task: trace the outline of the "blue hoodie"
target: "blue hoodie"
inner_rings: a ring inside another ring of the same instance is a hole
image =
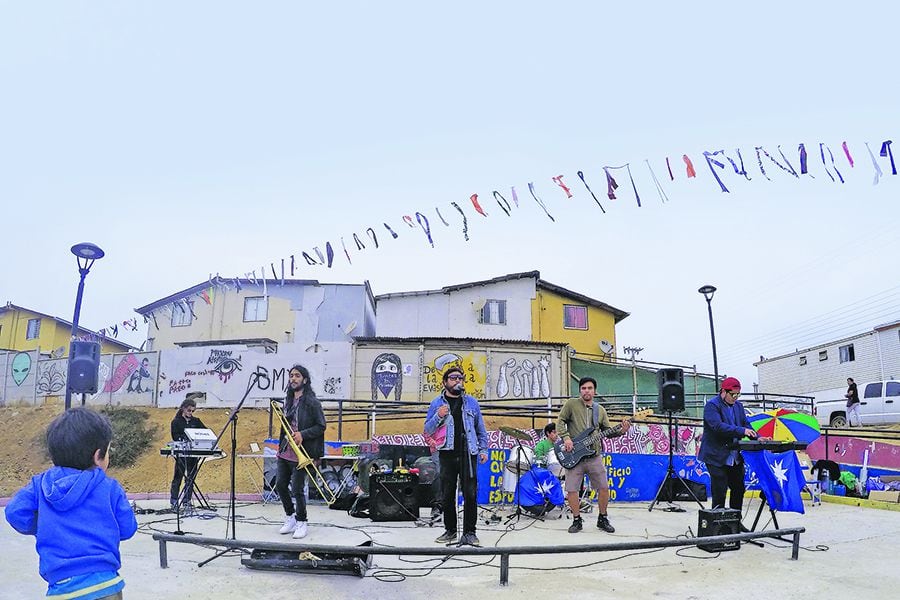
[[[19,533],[36,536],[40,575],[51,584],[70,577],[103,571],[118,571],[121,565],[119,542],[132,537],[137,529],[137,522],[122,486],[99,468],[92,468],[84,471],[67,467],[55,467],[33,477],[29,484],[16,494],[5,509],[6,520]]]

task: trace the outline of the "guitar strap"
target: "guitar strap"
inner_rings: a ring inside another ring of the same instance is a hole
[[[595,431],[599,424],[599,404],[595,401],[592,407],[593,408],[592,415],[592,426]]]

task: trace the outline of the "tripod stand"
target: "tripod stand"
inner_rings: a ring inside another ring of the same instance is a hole
[[[527,455],[520,439],[516,438],[517,447],[516,450],[516,456],[517,476],[515,489],[516,507],[516,511],[507,517],[505,524],[509,524],[514,518],[517,523],[523,513],[521,503],[521,484],[523,476],[531,471],[533,464]],[[528,515],[537,520],[543,521],[544,520],[541,516],[533,515]],[[522,463],[524,461],[527,468],[523,468]]]
[[[667,414],[669,438],[669,447],[667,471],[658,490],[655,498],[650,505],[648,510],[652,512],[655,505],[659,502],[664,490],[668,487],[668,503],[675,499],[676,493],[676,489],[685,489],[693,499],[702,509],[704,507],[691,488],[680,475],[678,475],[673,466],[673,454],[675,442],[678,438],[677,433],[677,420],[675,423],[673,432],[673,411],[667,410]],[[673,512],[685,512],[684,509],[672,506],[666,510]],[[676,486],[676,482],[680,483],[680,486]]]

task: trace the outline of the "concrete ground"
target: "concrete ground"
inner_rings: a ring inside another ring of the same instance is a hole
[[[827,502],[816,506],[807,505],[806,514],[778,513],[780,527],[804,526],[799,561],[791,561],[789,545],[769,540],[763,548],[744,544],[739,551],[709,554],[694,547],[565,555],[511,556],[508,587],[499,586],[499,558],[479,557],[446,560],[417,556],[375,556],[366,578],[343,575],[257,571],[242,566],[237,555],[220,557],[202,568],[197,563],[213,556],[213,549],[185,544],[168,544],[169,569],[160,569],[158,545],[150,536],[156,531],[172,532],[177,528],[173,514],[139,514],[140,532],[121,546],[126,599],[204,598],[225,599],[302,597],[332,600],[348,598],[465,598],[493,596],[571,597],[572,593],[586,593],[589,597],[703,599],[744,597],[807,598],[818,593],[851,594],[858,598],[887,598],[900,586],[896,557],[900,532],[900,512]],[[609,535],[595,528],[596,513],[586,514],[584,532],[569,535],[566,530],[571,521],[554,511],[544,523],[525,517],[507,527],[501,523],[486,524],[492,513],[480,510],[479,535],[483,546],[559,545],[671,539],[696,533],[699,506],[687,502],[678,504],[687,512],[667,512],[665,503],[648,512],[648,503],[618,503],[611,506],[610,519],[618,531]],[[443,528],[418,526],[410,522],[377,523],[318,506],[310,506],[310,533],[304,543],[354,545],[372,539],[376,544],[405,547],[430,545]],[[0,597],[8,600],[41,598],[47,589],[39,574],[33,538],[17,534],[4,521],[0,527],[0,540],[6,559],[0,562]],[[244,503],[235,510],[237,539],[291,542],[277,532],[284,515],[279,504]],[[199,512],[182,520],[181,527],[186,533],[219,538],[227,537],[227,502],[214,500],[217,512]],[[136,501],[139,509],[164,509],[164,500]],[[759,501],[749,499],[745,524],[751,524]],[[511,511],[503,509],[495,514],[505,517]]]

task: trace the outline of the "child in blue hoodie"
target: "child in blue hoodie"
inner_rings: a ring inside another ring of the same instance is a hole
[[[47,444],[54,466],[47,471],[33,477],[30,483],[17,493],[6,507],[5,516],[12,527],[22,534],[35,536],[41,576],[50,584],[46,596],[88,600],[121,598],[124,581],[118,573],[121,566],[119,541],[131,538],[137,530],[137,522],[121,485],[115,480],[106,476],[112,431],[107,419],[88,408],[74,408],[63,413],[52,422],[47,431]]]

